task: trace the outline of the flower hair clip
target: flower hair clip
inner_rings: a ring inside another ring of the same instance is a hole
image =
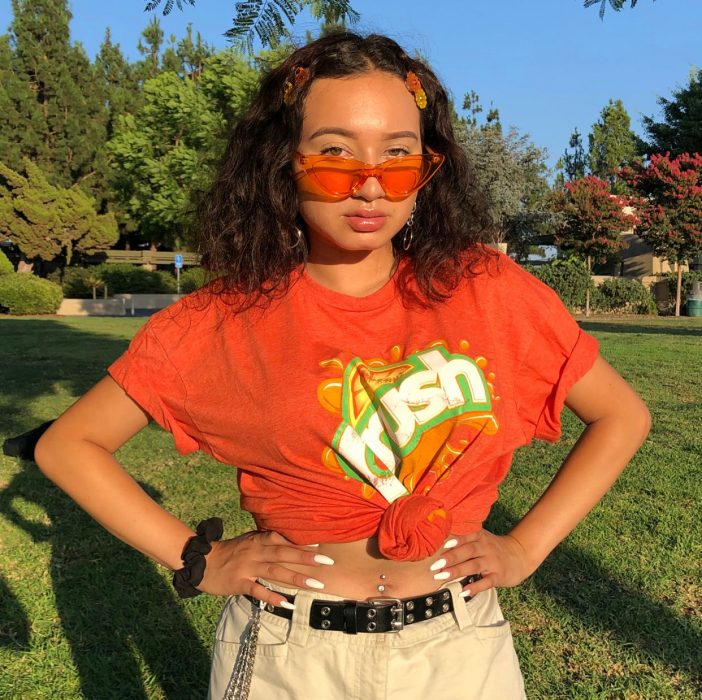
[[[405,84],[408,90],[414,95],[415,101],[419,109],[425,109],[427,105],[427,96],[417,75],[413,72],[409,71],[406,76]]]
[[[309,69],[299,66],[294,69],[292,81],[289,80],[284,83],[283,100],[286,105],[290,106],[295,101],[296,89],[298,89],[306,82],[309,77]]]

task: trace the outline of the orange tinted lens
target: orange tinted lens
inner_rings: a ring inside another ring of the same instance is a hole
[[[319,160],[305,170],[314,179],[321,189],[330,194],[338,196],[349,196],[360,178],[361,170],[359,161],[348,159],[336,159],[331,158]]]
[[[394,196],[410,194],[421,186],[427,163],[421,154],[416,156],[407,156],[390,160],[382,165],[382,185],[387,194]]]

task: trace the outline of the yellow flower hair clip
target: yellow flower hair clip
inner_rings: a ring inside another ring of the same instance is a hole
[[[427,96],[417,75],[413,72],[409,71],[406,77],[405,84],[408,90],[414,95],[415,101],[419,109],[425,109],[427,105]]]

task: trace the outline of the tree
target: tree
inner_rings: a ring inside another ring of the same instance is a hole
[[[556,181],[556,188],[561,190],[566,182],[573,180],[582,178],[587,174],[589,165],[588,160],[583,144],[582,137],[576,126],[570,137],[569,144],[570,151],[566,149],[563,155],[556,164],[556,168],[560,171],[557,176]]]
[[[546,180],[547,168],[545,164],[546,152],[530,142],[528,135],[522,135],[513,127],[503,134],[498,109],[491,107],[484,122],[480,124],[478,117],[483,111],[478,95],[473,91],[465,96],[463,107],[469,111],[468,117],[457,118],[456,127],[458,137],[472,165],[480,186],[487,197],[490,210],[495,225],[496,239],[508,243],[510,251],[522,259],[526,258],[534,244],[533,237],[547,232],[551,219],[550,210],[547,203],[549,188]]]
[[[42,168],[57,185],[70,186],[77,182],[90,189],[95,155],[104,138],[104,107],[96,90],[92,67],[81,45],[69,43],[69,23],[71,16],[65,0],[13,0],[13,17],[10,39],[12,71],[25,88],[14,96],[11,112],[13,120],[18,114],[23,127],[8,136],[15,148]],[[6,160],[17,168],[21,166],[13,157]]]
[[[659,122],[652,117],[644,116],[642,121],[649,138],[648,154],[669,152],[674,158],[683,153],[702,153],[702,69],[696,69],[691,72],[687,86],[673,92],[672,99],[659,98],[658,102],[663,111],[663,120]]]
[[[171,72],[165,72],[145,82],[143,89],[144,107],[135,115],[128,114],[119,118],[115,135],[108,144],[113,176],[112,185],[124,212],[124,217],[135,224],[153,249],[160,245],[175,247],[183,244],[189,220],[191,193],[205,186],[209,170],[207,164],[221,147],[220,139],[224,125],[221,113],[214,109],[212,100],[198,87],[197,81]]]
[[[94,248],[108,248],[117,241],[118,235],[116,223],[112,214],[98,214],[91,199],[78,187],[64,188],[51,185],[39,167],[26,158],[24,164],[26,177],[0,162],[0,233],[14,243],[28,260],[39,259],[49,262],[60,256],[68,266],[75,253]]]
[[[641,195],[638,211],[641,222],[639,234],[658,256],[667,259],[677,272],[675,315],[680,316],[682,270],[681,265],[702,253],[702,154],[683,154],[671,159],[669,155],[654,154],[647,165],[636,163],[622,170],[621,176]]]
[[[624,248],[626,244],[621,237],[622,232],[632,228],[638,221],[629,208],[632,203],[626,198],[612,194],[608,183],[594,176],[588,176],[566,182],[563,190],[556,193],[554,197],[555,209],[562,215],[562,221],[556,234],[556,241],[562,250],[572,252],[575,256],[585,260],[590,275],[593,261],[603,262]],[[586,297],[586,315],[590,314],[590,295],[589,288]]]
[[[289,37],[288,25],[292,25],[297,17],[308,6],[313,17],[327,25],[343,25],[347,21],[354,25],[361,17],[351,6],[349,0],[252,0],[245,2],[236,2],[234,24],[225,34],[240,48],[245,48],[252,54],[254,35],[258,37],[264,47],[275,47],[283,40]],[[194,0],[166,0],[162,7],[163,15],[170,14],[175,4],[181,11],[185,2],[194,5]],[[145,11],[153,11],[161,6],[163,0],[149,0],[145,5]]]
[[[621,181],[617,175],[617,171],[622,167],[634,161],[638,154],[638,138],[630,129],[630,118],[621,100],[609,100],[608,104],[601,111],[600,118],[592,127],[589,137],[589,147],[588,160],[591,174],[608,182],[612,191],[616,192],[621,189]]]

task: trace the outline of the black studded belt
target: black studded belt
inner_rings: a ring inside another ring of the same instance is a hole
[[[311,606],[309,624],[313,629],[341,631],[350,634],[396,632],[409,625],[451,612],[454,607],[450,592],[445,588],[427,595],[402,599],[384,597],[372,598],[363,601],[343,600],[314,600]],[[293,611],[268,604],[264,610],[284,618],[292,619]],[[480,573],[465,578],[460,582],[463,587],[481,578]],[[294,602],[295,596],[281,593],[290,603]],[[251,596],[244,596],[256,605],[260,604],[259,600]]]

